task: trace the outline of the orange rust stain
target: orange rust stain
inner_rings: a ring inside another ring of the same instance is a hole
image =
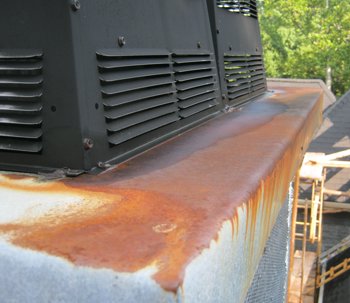
[[[166,290],[176,291],[183,281],[186,266],[208,246],[213,239],[218,239],[218,233],[225,221],[231,220],[234,235],[240,219],[236,209],[246,204],[247,218],[246,234],[247,252],[252,257],[261,255],[264,245],[287,193],[291,181],[314,132],[321,123],[322,104],[319,99],[320,91],[303,89],[295,92],[286,90],[267,100],[250,105],[241,111],[228,114],[131,160],[125,165],[100,176],[84,176],[57,182],[41,183],[30,185],[0,180],[0,186],[21,190],[74,193],[108,202],[100,206],[93,212],[84,212],[84,208],[77,208],[75,216],[60,214],[53,222],[43,216],[33,223],[24,222],[13,225],[0,225],[0,232],[13,232],[13,244],[63,257],[78,265],[107,268],[125,272],[133,272],[151,265],[156,265],[158,269],[153,278]],[[256,225],[259,216],[262,224]],[[115,201],[114,196],[123,197]]]
[[[201,250],[206,244],[195,231],[200,227],[203,213],[200,209],[196,210],[183,206],[176,201],[160,195],[132,189],[115,190],[117,196],[125,197],[120,201],[104,205],[98,209],[98,215],[84,215],[83,209],[73,217],[71,216],[58,218],[59,223],[48,221],[45,217],[40,219],[33,225],[29,226],[25,224],[9,225],[2,225],[0,231],[11,231],[17,233],[12,242],[17,245],[30,248],[66,258],[77,265],[90,266],[98,268],[110,268],[123,272],[133,272],[150,265],[155,265],[160,269],[154,278],[168,289],[177,289],[179,276],[183,276],[183,272],[178,272],[182,267],[183,260],[191,249]],[[169,229],[159,228],[167,225],[173,226]],[[190,242],[196,243],[196,247],[191,247]],[[187,233],[191,230],[195,232]]]
[[[72,188],[68,186],[61,182],[49,181],[42,181],[38,180],[34,177],[23,176],[22,178],[13,177],[16,175],[9,175],[5,174],[7,175],[0,176],[0,187],[1,187],[18,191],[23,191],[37,193],[37,192],[46,193],[81,193],[81,190]],[[13,182],[18,181],[20,182]]]

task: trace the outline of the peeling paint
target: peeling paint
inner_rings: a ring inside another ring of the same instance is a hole
[[[0,197],[23,193],[23,200],[16,198],[15,207],[21,207],[21,203],[25,204],[25,196],[29,195],[41,205],[47,205],[49,196],[58,195],[47,210],[36,213],[23,206],[24,212],[22,216],[0,224],[0,232],[10,238],[11,242],[19,246],[61,257],[78,266],[112,269],[119,272],[135,272],[149,266],[157,266],[153,278],[166,290],[177,293],[183,282],[188,265],[210,247],[211,241],[220,241],[220,230],[225,223],[230,222],[233,239],[243,233],[245,237],[245,260],[250,264],[244,277],[247,289],[282,204],[287,195],[290,182],[314,133],[321,123],[322,115],[322,96],[319,90],[306,88],[295,90],[285,88],[262,100],[248,105],[241,110],[224,115],[155,148],[102,175],[96,176],[87,175],[58,181],[46,181],[35,178],[4,174],[0,176]],[[66,195],[78,198],[65,204]]]

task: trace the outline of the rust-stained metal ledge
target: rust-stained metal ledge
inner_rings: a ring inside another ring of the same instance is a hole
[[[148,268],[155,269],[148,275],[167,292],[179,295],[179,289],[183,297],[192,290],[186,286],[186,279],[191,276],[190,284],[194,287],[195,267],[190,268],[191,264],[203,258],[210,258],[210,252],[227,240],[223,234],[230,225],[230,241],[236,245],[231,247],[227,257],[233,269],[240,273],[240,298],[249,285],[276,217],[287,195],[289,185],[315,132],[322,121],[322,91],[312,88],[280,88],[264,98],[233,112],[226,114],[169,141],[99,176],[86,175],[75,178],[56,181],[45,181],[40,178],[14,174],[0,174],[0,236],[10,246],[59,257],[77,266],[133,274]],[[234,250],[240,251],[245,255],[234,254]]]

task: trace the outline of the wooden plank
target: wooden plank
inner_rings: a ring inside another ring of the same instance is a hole
[[[306,303],[313,302],[314,298],[315,287],[316,269],[315,263],[316,259],[316,253],[307,251],[305,255],[304,281],[303,288],[302,302]],[[294,255],[294,264],[291,275],[291,286],[290,286],[288,303],[300,303],[300,288],[301,278],[302,252],[297,250]]]

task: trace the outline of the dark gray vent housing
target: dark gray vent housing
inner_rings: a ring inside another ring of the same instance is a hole
[[[206,0],[179,0],[175,1],[153,0],[124,1],[120,0],[80,0],[78,7],[72,0],[30,0],[2,0],[0,14],[0,150],[0,169],[34,172],[51,171],[64,168],[70,174],[102,169],[124,160],[219,114],[223,107],[219,88],[217,67],[207,8]]]
[[[266,88],[261,53],[261,47],[254,1],[164,0],[138,0],[134,1],[112,0],[80,0],[78,5],[72,0],[2,0],[0,15],[0,170],[35,172],[50,172],[60,169],[71,175],[104,169],[113,164],[119,163],[173,136],[223,113],[226,106],[244,102],[264,92]],[[232,70],[235,64],[240,70]],[[215,22],[221,18],[219,27]]]
[[[210,20],[216,53],[222,93],[230,106],[239,106],[266,92],[267,88],[262,49],[256,1],[250,0],[243,1],[235,0],[207,0],[209,10]]]

